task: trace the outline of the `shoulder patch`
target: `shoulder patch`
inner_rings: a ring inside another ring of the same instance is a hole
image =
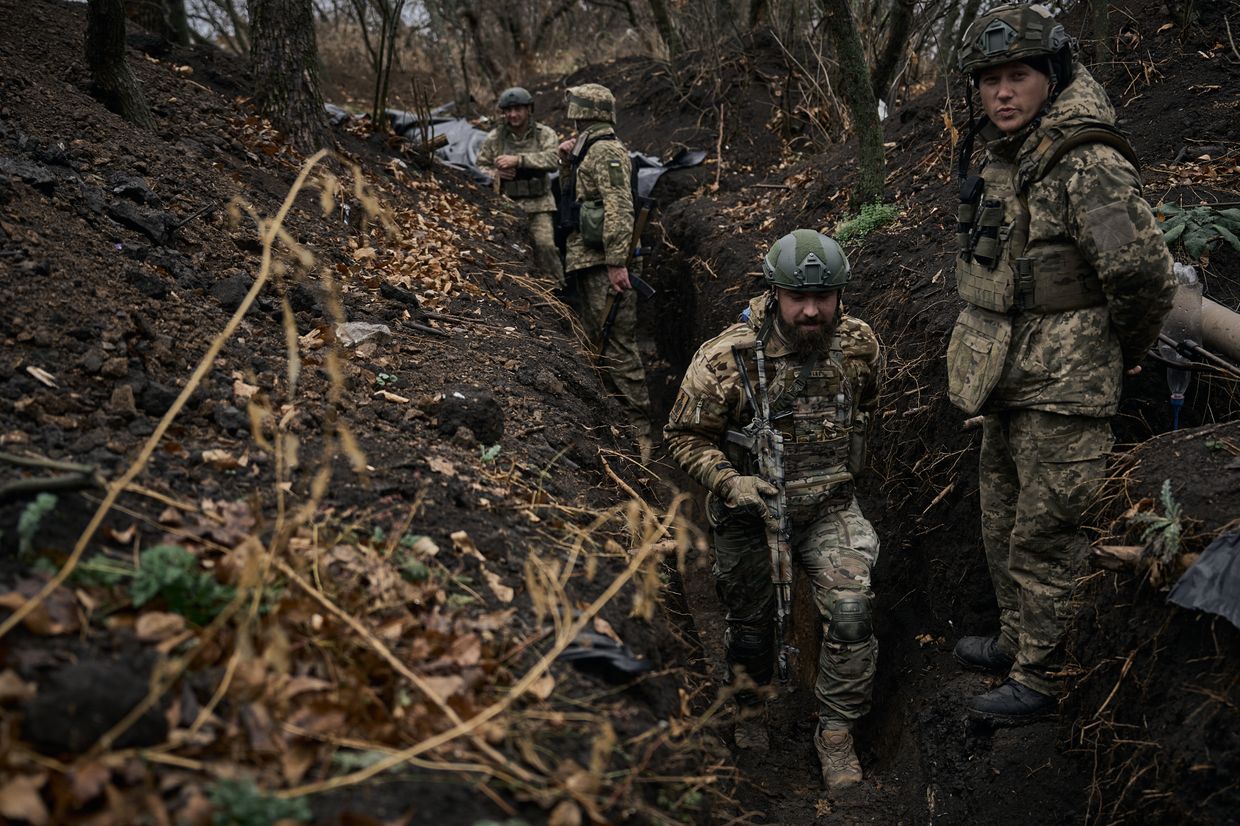
[[[619,160],[609,160],[607,163],[608,172],[610,184],[615,187],[623,187],[626,183],[624,171]]]

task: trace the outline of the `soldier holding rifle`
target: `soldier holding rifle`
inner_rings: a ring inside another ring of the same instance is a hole
[[[790,615],[791,569],[794,558],[809,576],[823,632],[815,691],[820,719],[815,739],[825,786],[833,791],[857,784],[863,778],[851,735],[852,724],[870,709],[877,651],[870,574],[879,550],[879,539],[854,500],[854,477],[863,467],[867,424],[876,404],[881,355],[878,341],[867,323],[844,314],[840,298],[851,271],[842,249],[833,239],[812,230],[797,230],[776,241],[762,261],[769,292],[750,301],[748,318],[700,346],[687,371],[663,435],[670,453],[688,474],[707,488],[717,592],[726,609],[725,653],[732,674],[742,671],[759,687],[769,684],[777,669],[785,676],[791,653],[782,637]],[[738,690],[737,747],[761,750],[770,747],[762,690]]]

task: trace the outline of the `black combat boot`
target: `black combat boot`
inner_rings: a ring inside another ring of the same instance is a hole
[[[1051,716],[1057,709],[1057,699],[1009,679],[993,690],[972,698],[966,705],[970,716],[997,725],[1017,726],[1026,724]]]
[[[960,639],[954,648],[954,655],[958,662],[966,669],[996,674],[1004,674],[1010,670],[1015,659],[1001,650],[997,636],[967,636]]]

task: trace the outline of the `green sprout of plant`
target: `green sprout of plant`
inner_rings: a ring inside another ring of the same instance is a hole
[[[1190,258],[1199,258],[1220,241],[1225,241],[1234,249],[1240,252],[1240,208],[1217,209],[1206,204],[1187,208],[1171,203],[1164,203],[1154,210],[1168,247],[1179,241]]]
[[[208,788],[207,797],[215,809],[212,820],[212,826],[272,826],[281,821],[310,822],[312,815],[309,805],[304,798],[284,799],[266,794],[249,779],[239,780],[221,780]]]
[[[839,224],[834,233],[835,240],[842,245],[861,243],[870,233],[896,220],[900,210],[894,205],[875,201],[861,207],[860,212]]]
[[[58,501],[58,496],[45,492],[40,494],[24,508],[19,518],[17,528],[19,543],[19,556],[23,559],[28,559],[34,554],[34,539],[43,521],[54,509]]]
[[[1182,507],[1173,497],[1171,480],[1167,478],[1161,488],[1160,498],[1163,510],[1161,515],[1155,512],[1143,512],[1135,515],[1131,521],[1134,526],[1145,526],[1140,539],[1145,546],[1144,555],[1151,560],[1151,578],[1156,582],[1161,582],[1172,568],[1181,551],[1183,530]]]
[[[206,625],[235,597],[235,588],[219,583],[211,573],[200,569],[196,558],[188,550],[176,545],[159,545],[141,552],[139,566],[131,586],[131,595],[134,607],[138,608],[157,598],[161,598],[170,611],[181,614],[196,625]]]
[[[494,462],[501,452],[501,445],[497,443],[482,449],[481,454],[481,459],[482,463],[487,464]]]
[[[396,375],[381,372],[376,375],[374,382],[375,386],[379,388],[383,388],[398,383],[399,379]]]

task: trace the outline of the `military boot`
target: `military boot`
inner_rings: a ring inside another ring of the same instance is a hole
[[[848,729],[825,729],[820,724],[814,742],[820,760],[823,784],[831,791],[839,791],[859,784],[864,778],[854,748],[853,739]]]
[[[970,716],[999,726],[1015,726],[1024,725],[1051,716],[1057,709],[1056,698],[1009,679],[995,689],[972,698],[966,705]]]
[[[955,659],[966,669],[995,674],[1003,674],[1009,672],[1015,659],[1000,648],[998,636],[967,636],[960,639],[954,648]]]
[[[770,744],[768,725],[768,715],[765,703],[751,705],[743,704],[738,704],[737,715],[734,730],[734,738],[737,749],[762,754],[768,753]]]

